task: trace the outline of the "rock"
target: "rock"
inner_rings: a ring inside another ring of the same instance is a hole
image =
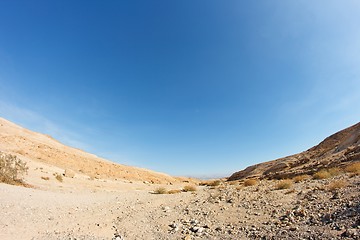
[[[184,240],[191,240],[192,239],[190,235],[189,234],[185,236]]]
[[[170,207],[166,206],[165,205],[162,209],[163,211],[167,213],[167,212],[171,212],[171,211]]]
[[[118,234],[115,234],[113,238],[111,239],[114,240],[125,240],[125,238]]]
[[[204,229],[201,227],[195,227],[197,226],[190,228],[191,231],[195,233],[202,233]]]
[[[75,176],[75,172],[73,170],[69,169],[65,169],[64,176],[70,178],[74,178]]]
[[[222,228],[221,227],[217,227],[216,226],[215,231],[222,231]]]
[[[358,229],[348,229],[342,233],[341,236],[344,237],[350,237],[355,239],[355,237],[359,237],[360,236],[359,231]]]

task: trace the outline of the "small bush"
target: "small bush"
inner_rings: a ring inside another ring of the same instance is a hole
[[[346,187],[349,184],[346,181],[342,180],[337,180],[339,181],[334,181],[329,184],[328,186],[328,190],[332,191]]]
[[[26,167],[26,163],[17,158],[17,156],[8,154],[1,152],[0,153],[0,182],[1,182],[9,184],[22,184],[23,182],[23,175],[27,173],[28,167]]]
[[[221,182],[220,180],[215,180],[213,181],[204,181],[199,184],[199,185],[203,186],[207,186],[214,187],[218,186],[222,183]]]
[[[348,165],[345,169],[345,171],[351,173],[355,175],[359,175],[360,173],[360,162],[355,162],[357,163],[354,163],[350,165]]]
[[[337,167],[328,169],[328,171],[331,177],[339,175],[344,172],[339,168],[335,168]]]
[[[175,190],[170,190],[166,193],[170,194],[174,194],[181,193],[181,190],[177,189],[173,189]]]
[[[249,180],[245,180],[244,185],[244,186],[248,187],[249,186],[253,186],[258,184],[258,180],[254,179],[247,179]]]
[[[328,171],[323,169],[324,170],[321,170],[313,175],[314,180],[315,179],[319,179],[317,180],[322,179],[326,179],[331,177],[331,175]]]
[[[275,187],[276,190],[287,189],[291,188],[292,186],[292,181],[288,179],[284,180],[283,180],[278,183]]]
[[[42,176],[41,179],[45,180],[49,180],[51,178]]]
[[[165,189],[167,188],[161,187],[157,188],[154,192],[156,194],[165,194],[169,192]]]
[[[305,180],[309,179],[311,177],[308,175],[297,175],[299,176],[295,176],[293,179],[294,182],[297,183],[298,183]]]
[[[185,186],[184,185],[183,191],[186,192],[193,192],[197,190],[195,186],[189,185]]]
[[[219,180],[214,180],[216,181],[212,181],[207,184],[209,186],[216,187],[214,186],[219,186],[221,183],[221,181]]]
[[[55,177],[59,182],[63,182],[63,178],[61,174],[56,174]]]

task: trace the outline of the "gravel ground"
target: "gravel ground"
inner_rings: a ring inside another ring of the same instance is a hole
[[[295,184],[289,189],[275,190],[276,181],[263,181],[255,186],[245,187],[238,183],[223,183],[216,187],[197,187],[197,191],[174,194],[154,194],[151,192],[159,185],[147,185],[147,189],[139,190],[115,190],[112,184],[111,191],[106,191],[106,185],[99,191],[65,191],[40,190],[0,184],[0,208],[3,212],[0,216],[0,239],[156,239],[296,239],[360,239],[360,219],[359,192],[360,176],[350,177],[344,174],[328,180],[308,180]],[[331,182],[342,180],[348,184],[336,190],[328,189]],[[165,186],[169,189],[176,189],[182,186]]]

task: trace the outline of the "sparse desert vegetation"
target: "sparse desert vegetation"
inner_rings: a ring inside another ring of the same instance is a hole
[[[309,177],[311,176],[304,174],[296,176],[293,178],[293,182],[298,183],[311,178]]]
[[[293,182],[289,179],[284,179],[286,180],[282,180],[276,184],[275,189],[277,190],[288,189],[292,187]]]
[[[348,184],[348,182],[344,180],[338,180],[330,182],[328,186],[328,190],[332,191],[340,189],[346,187]]]
[[[154,192],[156,194],[167,194],[168,193],[167,189],[163,187],[158,187],[160,188],[156,188]]]
[[[350,165],[345,168],[345,171],[355,175],[360,175],[360,162],[356,162]]]
[[[320,179],[325,179],[329,178],[334,177],[343,173],[343,172],[340,168],[334,167],[335,168],[323,169],[314,174],[313,177],[315,179],[322,180]]]
[[[59,182],[63,182],[63,176],[60,174],[55,174],[55,179],[59,181]]]
[[[187,185],[183,187],[183,191],[186,192],[193,192],[197,190],[196,186],[191,185]]]
[[[17,157],[17,156],[0,152],[0,182],[17,185],[19,184],[23,184],[23,175],[27,173],[28,169],[25,162],[24,162]]]
[[[199,184],[202,186],[205,186],[216,187],[220,185],[221,183],[221,181],[219,180],[214,180],[210,181],[203,181]]]
[[[257,185],[258,184],[258,180],[256,179],[249,179],[245,180],[243,184],[245,187]]]
[[[316,179],[320,180],[322,179],[326,179],[331,177],[331,175],[327,170],[323,169],[319,171],[313,175],[313,178]]]
[[[181,190],[177,189],[172,189],[174,190],[170,190],[166,193],[171,194],[176,194],[181,193]]]
[[[32,150],[26,149],[26,159],[29,167],[28,174],[24,175],[24,181],[32,180],[37,185],[33,188],[26,188],[4,184],[0,184],[1,197],[0,206],[4,214],[0,215],[0,223],[4,224],[0,235],[2,239],[14,239],[18,236],[29,236],[25,239],[130,239],[256,239],[356,239],[359,235],[358,209],[360,180],[359,172],[360,164],[356,162],[339,164],[342,168],[330,168],[326,166],[338,166],[329,161],[325,164],[303,172],[298,169],[291,174],[279,174],[275,172],[271,175],[271,171],[284,171],[300,163],[286,164],[276,164],[269,173],[269,179],[265,175],[251,174],[241,179],[230,181],[224,179],[204,181],[182,178],[177,182],[168,177],[162,183],[156,175],[146,179],[137,180],[122,178],[104,178],[104,174],[101,170],[102,162],[93,163],[97,169],[92,174],[81,170],[81,165],[75,168],[54,166],[49,163],[38,162],[39,158],[32,160],[28,158]],[[304,163],[311,160],[304,157],[290,159]],[[46,148],[44,143],[40,148],[34,148],[39,152]],[[317,169],[321,170],[312,176],[304,175],[313,173]],[[95,176],[93,181],[88,180],[89,176]],[[355,156],[353,147],[351,158]],[[269,168],[271,162],[264,165]],[[68,169],[76,169],[73,173]],[[111,173],[112,177],[118,173]],[[41,145],[37,143],[30,146]],[[41,160],[46,158],[42,155]]]
[[[337,167],[332,167],[334,168],[330,168],[326,171],[328,171],[331,177],[337,176],[343,173],[343,170]]]

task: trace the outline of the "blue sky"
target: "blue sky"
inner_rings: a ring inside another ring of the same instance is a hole
[[[49,134],[66,144],[77,147],[119,163],[148,168],[174,175],[207,176],[225,176],[250,165],[306,150],[334,132],[360,121],[360,1],[152,1],[14,1],[0,1],[0,116],[33,130]]]

